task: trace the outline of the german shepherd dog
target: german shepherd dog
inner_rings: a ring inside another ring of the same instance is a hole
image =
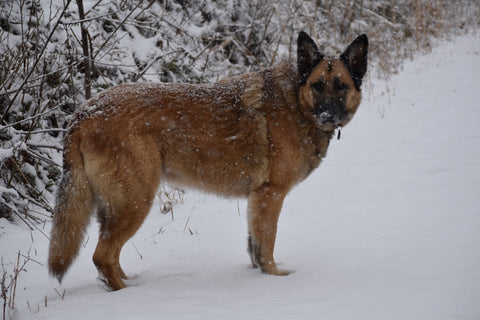
[[[278,269],[273,256],[278,219],[284,198],[291,189],[310,174],[326,155],[328,146],[336,128],[346,125],[352,118],[360,103],[362,78],[366,72],[368,41],[366,34],[356,38],[338,58],[324,56],[306,33],[300,32],[298,36],[297,60],[286,60],[271,68],[225,79],[216,83],[203,85],[177,84],[123,84],[106,90],[89,100],[74,114],[64,141],[63,176],[57,192],[49,252],[49,272],[60,281],[78,253],[88,222],[95,211],[100,227],[99,240],[92,260],[109,289],[116,290],[126,287],[122,280],[127,278],[119,263],[119,256],[123,245],[133,236],[144,220],[150,209],[160,181],[167,181],[197,188],[217,195],[248,198],[248,250],[253,266],[268,274],[285,275],[289,273]]]

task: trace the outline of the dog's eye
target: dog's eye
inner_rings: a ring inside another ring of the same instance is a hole
[[[322,92],[324,90],[325,84],[323,80],[320,80],[311,84],[311,87],[318,92]]]
[[[335,91],[342,91],[347,89],[348,87],[345,83],[341,81],[336,77],[335,76],[333,86]]]

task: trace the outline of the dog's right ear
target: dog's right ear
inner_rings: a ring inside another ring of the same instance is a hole
[[[298,70],[300,77],[301,84],[305,83],[308,77],[318,63],[323,59],[324,55],[320,53],[317,46],[313,40],[306,32],[300,31],[298,36],[297,47],[297,64]]]

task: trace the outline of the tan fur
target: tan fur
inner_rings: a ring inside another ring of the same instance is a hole
[[[312,114],[313,104],[310,83],[323,76],[327,66],[322,62],[314,70],[304,85],[300,86],[295,61],[288,60],[270,69],[226,79],[211,85],[165,84],[125,84],[106,90],[87,102],[74,116],[65,141],[63,192],[58,195],[51,240],[49,264],[51,273],[61,279],[76,255],[88,220],[95,207],[100,225],[100,236],[93,260],[105,282],[112,290],[123,289],[126,276],[120,266],[119,257],[123,245],[138,229],[149,211],[160,181],[168,181],[197,188],[222,196],[248,197],[249,250],[254,266],[269,274],[283,275],[288,273],[278,269],[273,257],[277,222],[284,198],[294,185],[303,180],[317,166],[325,155],[334,130],[332,125],[320,126]],[[333,70],[350,88],[347,104],[350,119],[360,103],[361,93],[354,88],[348,72],[342,62],[334,60]]]

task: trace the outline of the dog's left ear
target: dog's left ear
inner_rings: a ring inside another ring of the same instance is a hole
[[[345,51],[345,52],[341,54],[340,58],[345,64],[353,79],[356,89],[360,91],[360,88],[362,83],[362,79],[366,72],[367,68],[368,39],[368,37],[364,34],[356,38],[349,46]]]

